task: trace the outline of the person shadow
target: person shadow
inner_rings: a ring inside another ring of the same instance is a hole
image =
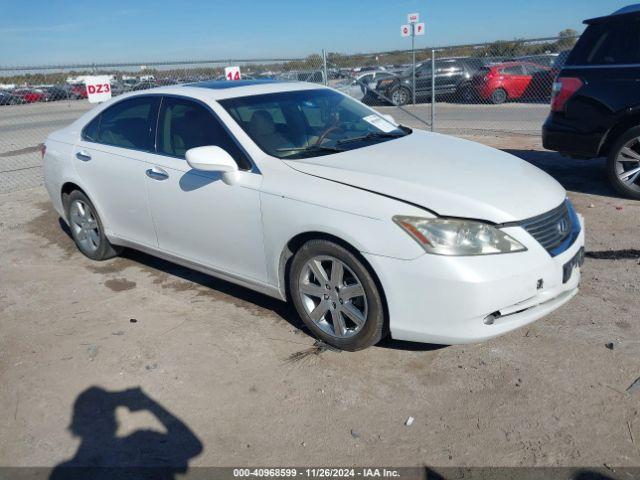
[[[174,479],[176,474],[187,473],[189,460],[201,453],[203,449],[202,443],[186,424],[142,391],[139,387],[120,391],[107,391],[99,387],[93,386],[82,392],[75,400],[70,431],[75,436],[80,437],[81,442],[73,458],[61,463],[54,468],[49,476],[49,480],[121,479],[155,479],[164,480]],[[141,429],[123,437],[117,437],[118,424],[116,410],[121,406],[132,412],[149,411],[165,429],[164,433],[155,430]]]

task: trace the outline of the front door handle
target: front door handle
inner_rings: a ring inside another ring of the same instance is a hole
[[[169,177],[168,173],[163,169],[159,167],[153,167],[153,168],[146,170],[146,175],[151,178],[155,180],[159,180],[160,181],[168,179]]]
[[[82,150],[76,153],[76,158],[82,161],[86,161],[84,162],[91,160],[91,156],[84,150]]]

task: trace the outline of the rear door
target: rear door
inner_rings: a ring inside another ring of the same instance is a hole
[[[503,84],[510,98],[520,98],[525,91],[530,81],[530,76],[526,75],[523,65],[512,65],[501,68],[501,74],[504,78]]]
[[[150,204],[161,250],[184,259],[239,277],[264,281],[266,277],[262,224],[258,187],[262,180],[261,174],[252,170],[249,159],[208,106],[188,98],[164,96],[160,111],[157,131],[156,150],[147,180]],[[185,152],[193,147],[216,145],[227,151],[237,161],[239,169],[232,184],[225,182],[221,173],[193,170],[186,161]]]
[[[119,237],[139,244],[153,247],[157,246],[154,227],[148,205],[145,183],[145,171],[149,168],[147,162],[153,158],[154,141],[153,137],[160,96],[139,96],[118,102],[104,111],[84,128],[81,140],[74,148],[73,159],[76,170],[88,195],[95,205],[105,224],[107,231]]]

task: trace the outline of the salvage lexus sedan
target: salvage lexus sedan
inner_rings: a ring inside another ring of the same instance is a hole
[[[335,347],[354,351],[373,345],[389,334],[394,339],[444,344],[469,343],[491,338],[530,323],[560,307],[577,293],[584,246],[583,222],[557,182],[541,170],[513,156],[476,143],[405,127],[335,90],[307,83],[262,81],[191,83],[126,94],[94,108],[68,127],[49,135],[44,148],[45,182],[54,206],[68,225],[79,250],[93,260],[105,260],[126,247],[141,250],[280,299],[290,301],[313,334]]]

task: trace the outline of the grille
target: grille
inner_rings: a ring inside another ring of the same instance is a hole
[[[558,207],[548,212],[521,222],[521,226],[539,242],[552,256],[556,256],[570,246],[572,241],[565,242],[571,235],[576,237],[579,230],[579,224],[568,199]]]

